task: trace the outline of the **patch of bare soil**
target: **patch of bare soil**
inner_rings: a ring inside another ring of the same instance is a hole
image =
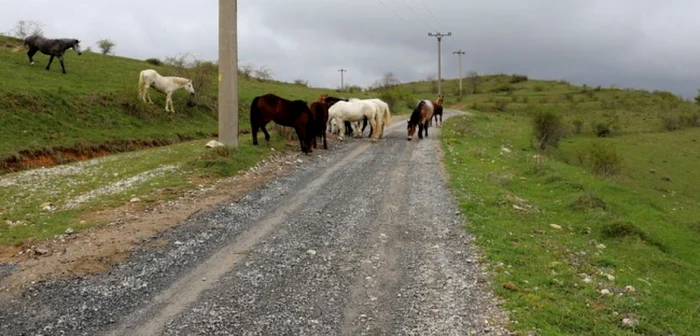
[[[213,182],[192,179],[193,185],[198,186],[196,190],[183,191],[159,190],[156,195],[159,200],[153,205],[137,202],[129,203],[119,207],[93,212],[81,219],[104,224],[78,233],[68,232],[53,240],[26,243],[19,247],[0,246],[0,264],[17,263],[15,270],[0,280],[0,289],[10,293],[21,290],[34,282],[69,275],[89,275],[103,272],[127,259],[132,248],[146,245],[154,249],[168,243],[164,240],[151,241],[149,237],[173,227],[194,214],[224,202],[234,202],[261,184],[291,171],[294,166],[300,163],[296,157],[302,154],[294,149],[271,156],[260,162],[256,167],[232,177]],[[325,154],[324,149],[318,149],[312,155]],[[165,198],[177,198],[167,202]]]

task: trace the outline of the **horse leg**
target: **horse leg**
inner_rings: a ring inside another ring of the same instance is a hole
[[[327,132],[323,131],[322,137],[323,141],[323,147],[326,151],[328,148],[326,138],[326,133]]]
[[[423,139],[423,131],[424,127],[423,123],[420,123],[419,121],[418,125],[419,129],[418,133],[419,139]]]
[[[439,116],[440,118],[440,124],[442,127],[443,121],[443,115],[441,112]]]
[[[48,63],[45,69],[48,70],[50,70],[50,67],[52,62],[54,58],[54,57],[55,56],[51,55]]]
[[[165,111],[168,112],[172,112],[169,107],[170,107],[171,97],[171,93],[167,93],[166,98],[165,107]]]
[[[253,123],[251,119],[251,130],[253,145],[258,145],[257,134],[259,127],[258,125]]]
[[[270,135],[266,129],[265,125],[261,126],[261,129],[264,134],[266,142],[269,142],[270,140]]]
[[[58,57],[62,70],[62,73],[65,74],[66,74],[64,63],[64,56],[62,55]]]
[[[424,129],[425,137],[428,137],[428,131],[429,125],[426,125]]]
[[[377,128],[376,115],[375,118],[371,118],[369,121],[370,126],[372,130],[377,130]],[[370,135],[371,141],[371,142],[375,142],[379,137],[379,132],[377,131],[378,132],[374,132],[374,136]],[[371,132],[370,134],[372,134]]]
[[[33,60],[33,56],[37,53],[38,49],[36,48],[30,47],[28,51],[27,52],[27,56],[28,54],[29,61],[31,65],[34,65],[35,63]]]
[[[343,141],[346,134],[346,126],[345,121],[337,119],[336,118],[336,123],[338,130],[338,139],[339,141]]]

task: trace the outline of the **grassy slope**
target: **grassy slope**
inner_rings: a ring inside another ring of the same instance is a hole
[[[176,114],[169,114],[164,111],[164,95],[152,91],[155,106],[142,104],[137,100],[137,84],[139,71],[152,67],[164,75],[172,75],[176,72],[170,68],[153,66],[144,61],[114,56],[106,56],[95,53],[84,53],[81,57],[71,51],[67,52],[66,61],[67,75],[60,74],[60,64],[55,61],[50,72],[43,70],[49,57],[39,54],[35,57],[36,64],[32,67],[27,62],[26,51],[15,52],[6,46],[18,43],[0,35],[0,78],[4,78],[0,92],[0,158],[24,150],[37,150],[54,147],[102,144],[110,141],[130,139],[178,141],[180,135],[195,138],[210,136],[218,131],[215,101],[217,87],[215,74],[209,74],[207,82],[199,93],[198,106],[191,107],[187,105],[187,94],[181,89],[173,95]],[[299,85],[270,81],[247,80],[242,78],[239,82],[239,102],[240,106],[239,127],[242,135],[249,129],[248,118],[249,105],[254,96],[271,92],[290,99],[314,100],[322,93],[330,93],[325,89],[312,89]]]
[[[626,90],[581,88],[557,81],[528,81],[511,84],[508,76],[490,76],[477,86],[482,93],[460,100],[449,94],[456,91],[457,81],[449,81],[443,86],[448,104],[465,104],[474,115],[457,117],[448,121],[442,135],[451,185],[469,219],[468,229],[476,235],[495,271],[492,287],[507,300],[505,307],[512,312],[513,328],[523,331],[534,330],[543,335],[695,335],[700,333],[697,322],[700,317],[700,219],[700,172],[696,168],[700,163],[700,129],[691,127],[671,132],[664,130],[662,122],[697,113],[696,107],[667,93]],[[530,113],[543,110],[557,111],[571,131],[577,119],[583,126],[581,134],[569,134],[558,147],[539,153],[533,149]],[[578,164],[579,153],[587,153],[597,144],[616,152],[622,159],[619,173],[608,177],[593,174],[589,160]],[[597,124],[609,124],[613,137],[598,138],[594,133]],[[431,84],[414,83],[407,86],[414,92],[429,91]],[[633,327],[623,325],[624,318],[640,321]],[[510,86],[513,93],[496,93]],[[604,295],[604,288],[614,295]]]

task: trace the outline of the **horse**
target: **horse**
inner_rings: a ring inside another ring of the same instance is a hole
[[[421,140],[423,137],[423,132],[425,129],[425,136],[428,137],[428,129],[429,123],[432,118],[434,110],[434,106],[432,101],[426,99],[418,102],[411,115],[408,121],[407,130],[408,131],[407,138],[409,142],[416,131],[416,125],[419,128],[418,135]]]
[[[311,103],[309,107],[314,121],[314,136],[310,146],[313,148],[317,148],[316,137],[321,137],[323,141],[323,148],[327,150],[326,131],[326,126],[328,122],[328,110],[329,106],[324,100],[324,96],[321,96],[318,101]]]
[[[348,101],[366,101],[375,104],[378,108],[378,117],[376,121],[378,127],[380,132],[378,136],[379,138],[383,137],[383,133],[385,128],[391,123],[391,115],[389,105],[385,102],[380,99],[376,98],[365,99],[361,100],[356,98],[352,98]],[[367,125],[367,121],[366,118],[362,127],[361,132],[365,132],[364,131]],[[370,128],[370,137],[373,135],[374,129]]]
[[[51,57],[45,69],[48,71],[54,58],[56,56],[59,60],[63,74],[66,74],[64,63],[64,54],[69,49],[73,49],[79,56],[83,54],[80,47],[80,40],[71,38],[49,39],[37,34],[33,34],[24,39],[24,46],[28,48],[27,54],[31,65],[35,64],[33,57],[38,51]]]
[[[436,100],[433,102],[434,106],[434,118],[436,123],[436,127],[442,125],[443,107],[444,95],[440,94],[439,94]],[[439,117],[439,124],[438,121],[438,115]]]
[[[192,95],[195,95],[195,91],[191,79],[174,76],[162,76],[152,69],[141,70],[139,77],[139,95],[145,103],[153,104],[153,102],[148,91],[151,87],[158,91],[166,94],[166,98],[165,111],[175,113],[172,98],[172,93],[177,90],[183,88]]]
[[[320,99],[327,103],[330,108],[334,104],[339,101],[345,101],[345,102],[349,101],[348,99],[328,96],[327,94],[323,94]],[[344,122],[345,128],[345,135],[350,135],[353,129],[351,124],[348,120]],[[367,125],[367,118],[363,118],[363,122],[362,133],[364,130]],[[335,133],[333,125],[327,129],[332,133]],[[370,135],[371,137],[371,130]]]
[[[339,140],[343,141],[344,133],[344,121],[361,121],[366,117],[373,129],[377,129],[376,120],[378,112],[379,113],[377,105],[370,102],[357,100],[359,101],[339,101],[329,108],[329,121],[337,121],[338,126],[340,129]],[[355,129],[355,136],[360,137],[362,136],[358,129],[359,125]],[[377,131],[371,141],[374,142],[377,138]]]
[[[306,102],[302,100],[288,100],[273,94],[267,94],[255,97],[251,103],[250,112],[251,134],[252,132],[253,145],[258,145],[257,135],[258,129],[261,129],[265,136],[265,140],[269,142],[270,136],[265,127],[271,120],[282,126],[293,127],[299,140],[301,149],[303,153],[307,154],[313,151],[310,147],[313,138],[315,138],[315,131],[313,115]]]

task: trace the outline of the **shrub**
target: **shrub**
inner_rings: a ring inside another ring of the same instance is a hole
[[[149,58],[145,60],[145,62],[155,66],[161,66],[163,63],[160,59],[156,58]]]
[[[579,134],[582,132],[583,126],[583,121],[579,119],[576,119],[572,121],[572,122],[574,129],[574,134]]]
[[[594,173],[603,176],[610,176],[618,174],[621,171],[623,163],[623,158],[617,151],[613,144],[604,145],[598,142],[594,142],[590,147],[588,156],[590,167]]]
[[[673,131],[677,130],[681,128],[681,121],[678,115],[671,113],[667,113],[662,116],[662,121],[664,129],[668,131]]]
[[[495,101],[495,105],[496,109],[503,112],[506,111],[507,108],[509,104],[509,101],[504,99],[503,99]]]
[[[692,112],[687,114],[682,117],[683,124],[687,126],[688,127],[700,127],[700,112]]]
[[[294,79],[294,84],[306,87],[308,87],[308,81],[301,79],[296,79],[295,81]]]
[[[388,104],[391,110],[396,109],[400,106],[401,103],[410,110],[414,108],[416,103],[417,103],[409,91],[399,87],[395,87],[388,89],[382,89],[380,92],[379,98],[384,101]]]
[[[515,74],[513,75],[512,75],[510,80],[509,82],[513,84],[527,81],[529,80],[528,76],[524,75]]]
[[[544,87],[541,85],[535,85],[534,87],[534,91],[536,92],[540,92],[544,91]]]
[[[560,118],[554,111],[546,110],[539,110],[534,112],[532,118],[533,128],[538,149],[544,150],[547,145],[557,146],[560,139],[565,136],[565,130]]]

